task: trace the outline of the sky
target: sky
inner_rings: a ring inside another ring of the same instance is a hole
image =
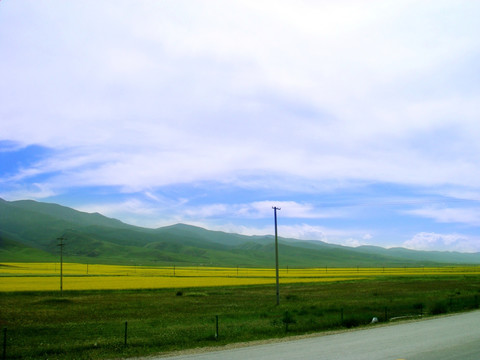
[[[278,206],[278,236],[322,241],[349,246],[374,245],[385,247],[403,246],[411,249],[473,252],[480,249],[480,2],[456,0],[284,1],[233,0],[229,1],[147,0],[123,1],[2,0],[0,4],[0,196],[7,201],[26,199],[57,203],[87,212],[98,212],[131,224],[153,228],[179,223],[249,235],[274,234],[273,206]]]

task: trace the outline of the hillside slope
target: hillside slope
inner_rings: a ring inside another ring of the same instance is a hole
[[[59,205],[28,200],[10,202],[0,199],[0,261],[51,261],[58,257],[57,238],[61,236],[65,238],[64,254],[66,261],[101,263],[160,265],[176,264],[181,265],[252,266],[274,267],[274,236],[248,236],[208,230],[184,224],[180,224],[154,229],[144,228],[126,224],[118,220],[106,217],[98,213],[90,214]],[[480,263],[480,254],[469,254],[442,252],[425,252],[398,248],[394,249],[385,249],[378,247],[363,247],[353,248],[316,241],[306,241],[279,238],[280,267],[368,266],[390,266],[427,265],[453,263]]]

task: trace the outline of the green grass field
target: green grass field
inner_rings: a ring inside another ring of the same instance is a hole
[[[269,285],[148,290],[98,291],[66,291],[61,298],[58,292],[6,292],[0,294],[0,325],[7,335],[6,351],[8,359],[107,359],[154,354],[183,349],[207,346],[219,346],[230,343],[279,337],[367,325],[374,316],[382,322],[398,317],[423,315],[427,316],[449,312],[463,311],[478,308],[480,293],[480,275],[427,275],[419,276],[378,278],[342,282],[290,284],[281,286],[280,306],[276,306],[275,286]],[[215,315],[219,318],[219,338],[215,339]],[[127,344],[125,347],[125,322],[127,322]]]

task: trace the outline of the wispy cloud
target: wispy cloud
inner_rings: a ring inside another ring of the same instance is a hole
[[[462,207],[463,208],[457,207],[449,207],[431,206],[422,208],[406,211],[406,213],[414,215],[433,219],[438,222],[445,223],[458,223],[467,224],[472,226],[476,226],[480,225],[480,208]]]
[[[367,244],[369,239],[371,239],[371,235],[366,234],[364,230],[358,229],[350,229],[352,230],[330,228],[328,227],[303,223],[291,225],[279,225],[278,230],[279,236],[283,238],[292,238],[302,240],[317,240],[332,244],[337,244],[354,247]],[[236,233],[246,235],[274,235],[274,230],[273,225],[259,227],[240,225],[236,225],[231,223],[208,227],[216,230]],[[201,222],[195,225],[202,226]]]
[[[476,252],[480,251],[480,242],[478,237],[472,238],[472,237],[459,234],[443,234],[422,232],[417,234],[402,245],[406,247],[417,250],[435,250],[443,251],[447,250],[451,251],[470,252]]]
[[[231,204],[222,203],[212,204],[197,206],[192,206],[185,210],[184,214],[192,218],[205,218],[216,217],[231,218],[254,219],[270,219],[273,215],[273,205],[280,209],[282,218],[297,219],[319,219],[345,216],[344,212],[337,209],[321,211],[312,204],[304,203],[300,203],[292,201],[281,201],[267,200],[265,201],[258,201],[250,203],[241,204],[229,203]]]
[[[0,30],[15,32],[15,41],[5,36],[0,41],[3,55],[0,59],[0,156],[4,167],[0,167],[0,195],[9,198],[42,198],[53,201],[61,199],[74,206],[94,206],[137,223],[157,224],[172,221],[204,222],[217,227],[221,219],[251,228],[263,228],[257,224],[268,219],[273,205],[281,206],[282,216],[290,222],[337,229],[381,229],[385,234],[385,226],[376,220],[379,211],[349,209],[340,204],[322,208],[323,197],[335,205],[334,198],[350,197],[353,204],[391,186],[393,197],[414,197],[423,192],[454,197],[453,193],[479,193],[480,75],[478,71],[480,41],[479,4],[471,1],[316,1],[214,1],[207,3],[142,1],[135,3],[87,0],[73,3],[54,0],[47,2],[0,2]],[[407,205],[395,213],[403,226],[407,217],[447,224],[477,225],[479,216],[474,207],[461,202],[458,206],[413,208]],[[75,193],[86,194],[84,202],[72,199]],[[359,232],[350,238],[364,241]],[[410,189],[399,194],[394,192],[403,187]],[[298,228],[294,231],[301,238],[303,229]],[[347,233],[337,241],[347,241]]]

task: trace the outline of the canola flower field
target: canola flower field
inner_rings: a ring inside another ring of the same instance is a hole
[[[53,291],[59,289],[61,281],[64,290],[103,290],[181,288],[201,287],[275,284],[275,269],[253,268],[198,267],[159,267],[64,263],[62,267],[62,281],[60,277],[60,263],[0,263],[0,292],[31,291]],[[352,268],[320,268],[294,269],[282,268],[279,273],[280,283],[325,282],[349,281],[379,277],[406,276],[421,276],[476,275],[480,274],[480,266],[447,266],[444,267]]]

